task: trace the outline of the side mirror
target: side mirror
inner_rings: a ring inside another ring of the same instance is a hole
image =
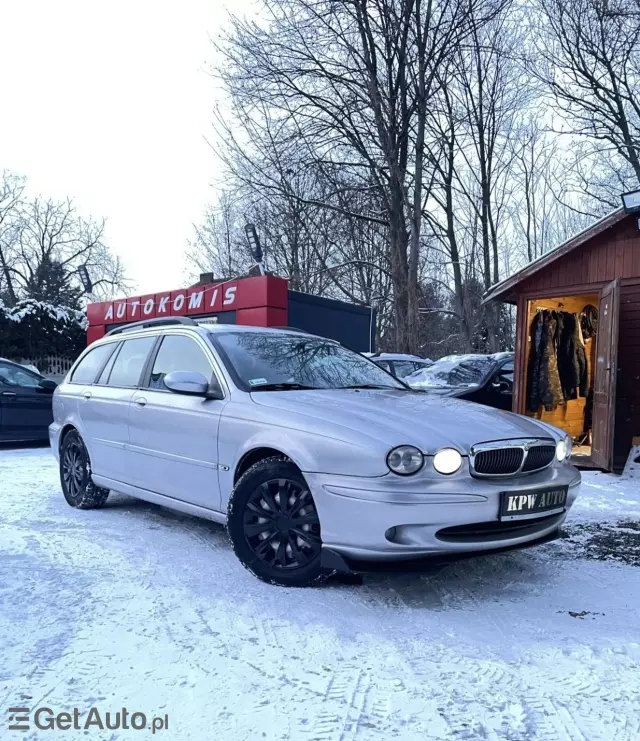
[[[512,391],[512,389],[511,384],[505,381],[501,381],[499,384],[499,391],[504,394],[513,392]]]
[[[221,399],[222,395],[219,389],[211,388],[209,382],[205,376],[199,372],[185,371],[174,371],[164,376],[164,384],[172,392],[180,394],[202,396],[212,399]]]
[[[57,387],[57,383],[49,379],[44,378],[39,381],[38,387],[37,387],[40,392],[45,393],[53,393]]]

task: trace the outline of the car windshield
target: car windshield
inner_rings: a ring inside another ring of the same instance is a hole
[[[415,388],[462,387],[479,386],[495,364],[495,360],[489,356],[475,355],[467,355],[465,356],[451,356],[440,359],[427,368],[420,369],[404,379],[406,383]]]
[[[242,331],[238,332],[213,333],[227,363],[241,385],[247,390],[328,389],[357,387],[407,389],[389,374],[361,355],[333,342],[317,337],[283,333]]]

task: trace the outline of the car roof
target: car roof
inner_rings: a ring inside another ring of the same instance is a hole
[[[303,337],[313,337],[337,344],[340,344],[335,340],[298,329],[285,327],[267,327],[247,325],[220,324],[204,318],[196,319],[191,323],[176,321],[176,323],[161,323],[144,326],[133,324],[113,327],[121,330],[116,333],[108,333],[93,344],[101,344],[105,341],[120,341],[132,335],[162,334],[176,329],[189,331],[202,335],[208,333],[213,334],[234,332],[241,333],[245,332],[278,335],[284,334]]]
[[[453,354],[441,358],[438,360],[444,360],[449,361],[481,358],[488,358],[496,361],[509,358],[514,357],[514,353],[510,351],[505,351],[491,354],[481,353]]]
[[[429,362],[429,359],[423,358],[422,357],[410,354],[398,353],[381,353],[371,354],[365,353],[370,359],[375,360],[382,360],[386,359],[393,360],[406,360],[422,362]]]
[[[27,367],[22,365],[21,364],[3,357],[0,357],[0,362],[7,363],[21,369],[26,369],[24,370],[30,371],[31,370]]]

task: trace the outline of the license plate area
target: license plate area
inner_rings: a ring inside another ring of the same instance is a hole
[[[532,519],[538,517],[560,513],[565,511],[568,487],[564,486],[526,492],[501,492],[500,497],[500,503],[499,520],[504,521],[526,519]]]

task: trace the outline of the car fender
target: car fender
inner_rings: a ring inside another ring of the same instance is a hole
[[[386,447],[380,444],[374,449],[356,438],[351,442],[328,436],[320,431],[312,431],[291,425],[288,418],[288,424],[276,424],[224,414],[221,420],[218,441],[219,476],[222,506],[225,507],[233,489],[235,472],[239,463],[246,454],[260,448],[269,448],[277,451],[288,457],[304,473],[338,473],[342,475],[373,477],[386,475],[388,471],[386,464]]]

